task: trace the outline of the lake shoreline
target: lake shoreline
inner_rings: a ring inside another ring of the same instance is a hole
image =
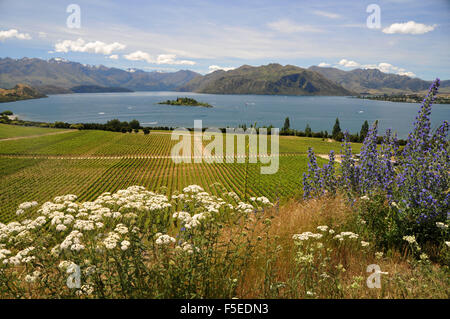
[[[417,114],[417,108],[411,103],[382,103],[378,101],[354,98],[350,96],[289,96],[267,95],[221,95],[183,92],[185,96],[213,105],[215,108],[193,107],[170,108],[165,105],[157,105],[160,101],[175,99],[181,93],[172,91],[137,91],[129,93],[81,93],[49,95],[47,99],[35,99],[2,104],[1,110],[11,110],[22,119],[39,122],[98,123],[105,123],[109,120],[116,118],[122,121],[129,121],[135,118],[142,123],[157,123],[156,126],[173,127],[192,127],[195,120],[203,120],[203,127],[237,127],[244,124],[248,127],[256,121],[258,126],[272,126],[281,128],[286,117],[290,117],[292,129],[304,130],[308,123],[313,131],[331,131],[337,116],[340,120],[342,130],[348,129],[352,133],[359,132],[364,121],[371,123],[376,120],[380,122],[379,133],[384,132],[388,127],[396,130],[400,138],[406,137]],[[450,105],[446,104],[435,105],[432,118],[434,127],[450,117]]]

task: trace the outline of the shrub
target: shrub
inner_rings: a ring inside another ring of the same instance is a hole
[[[246,238],[247,217],[261,209],[272,205],[265,197],[254,198],[254,204],[242,203],[235,193],[224,193],[222,198],[210,195],[196,184],[184,188],[182,193],[175,193],[170,197],[148,191],[143,187],[133,186],[115,193],[104,193],[92,202],[77,203],[75,195],[59,196],[39,207],[37,201],[20,204],[17,215],[31,217],[19,222],[13,222],[6,225],[0,223],[0,296],[21,297],[56,296],[60,298],[82,297],[113,298],[121,297],[132,298],[142,297],[161,298],[230,298],[235,296],[236,283],[244,264],[250,256],[251,248]],[[75,290],[65,284],[67,280],[79,272],[81,282]],[[229,227],[230,237],[221,236],[225,225]]]
[[[432,134],[430,121],[431,107],[437,93],[440,82],[438,78],[431,86],[428,94],[423,101],[421,108],[414,124],[414,129],[409,135],[403,150],[398,157],[398,144],[396,136],[388,129],[383,139],[377,135],[377,121],[369,130],[362,146],[359,161],[352,157],[351,147],[347,132],[344,138],[341,171],[342,175],[330,178],[332,163],[319,169],[312,149],[309,153],[308,173],[304,175],[304,197],[316,197],[328,193],[336,193],[335,189],[329,185],[338,185],[340,190],[346,193],[353,203],[360,198],[368,198],[378,203],[374,203],[378,208],[365,205],[364,215],[377,214],[370,219],[378,238],[383,235],[379,232],[384,232],[384,238],[380,238],[381,242],[398,241],[403,236],[412,234],[416,235],[418,242],[422,243],[429,242],[440,245],[445,240],[449,240],[436,228],[436,223],[447,223],[449,207],[449,183],[450,161],[448,150],[448,138],[449,125],[446,121]],[[396,224],[384,225],[379,219],[383,216]],[[376,146],[381,139],[381,147]]]

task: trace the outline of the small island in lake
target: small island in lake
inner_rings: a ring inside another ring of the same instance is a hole
[[[190,106],[198,106],[210,108],[213,107],[213,106],[207,103],[202,102],[198,102],[197,100],[191,98],[183,97],[184,98],[177,97],[177,99],[175,100],[169,100],[162,102],[157,103],[160,104],[171,105]]]

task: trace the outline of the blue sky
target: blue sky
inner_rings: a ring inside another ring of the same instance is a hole
[[[243,64],[258,65],[270,63],[291,64],[303,67],[314,65],[332,66],[347,70],[358,67],[379,69],[386,72],[415,76],[428,80],[435,78],[450,79],[450,1],[445,0],[335,1],[287,1],[283,0],[211,1],[152,1],[60,1],[42,1],[0,0],[0,57],[36,57],[46,59],[57,57],[88,64],[101,64],[111,67],[167,71],[190,69],[204,74],[220,68],[234,68]],[[380,7],[381,29],[369,29],[366,22],[368,15],[366,9],[369,4],[376,4]],[[68,28],[66,21],[70,14],[66,12],[67,6],[73,3],[80,7],[80,28]]]

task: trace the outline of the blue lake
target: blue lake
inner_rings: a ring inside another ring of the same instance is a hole
[[[419,104],[411,103],[399,103],[365,100],[348,97],[247,95],[223,95],[170,92],[135,92],[131,93],[107,93],[52,95],[47,98],[0,104],[0,110],[11,110],[22,119],[49,122],[62,121],[71,123],[88,122],[103,123],[114,118],[128,121],[136,118],[145,126],[193,127],[195,119],[203,121],[203,127],[236,127],[241,124],[273,125],[281,128],[285,118],[289,117],[292,128],[303,130],[308,123],[314,131],[327,130],[330,134],[337,116],[343,130],[347,129],[353,133],[359,132],[364,120],[373,121],[378,120],[380,129],[392,128],[402,138],[406,137],[419,110]],[[192,97],[199,101],[211,104],[214,108],[160,105],[156,103],[178,97]],[[433,129],[445,120],[450,120],[450,105],[438,104],[433,106],[431,118]]]

